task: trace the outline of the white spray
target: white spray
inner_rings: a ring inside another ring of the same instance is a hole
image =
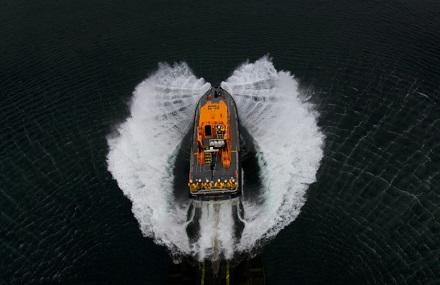
[[[304,196],[309,184],[314,183],[316,173],[323,155],[322,149],[324,138],[317,125],[318,112],[314,111],[313,105],[300,95],[297,82],[289,72],[277,72],[269,58],[264,57],[253,63],[246,63],[237,68],[233,73],[221,86],[232,94],[237,105],[240,121],[254,139],[256,144],[258,161],[261,169],[261,180],[264,186],[262,204],[254,204],[248,201],[243,201],[245,220],[245,226],[241,240],[237,247],[238,251],[250,251],[258,240],[271,238],[297,217],[305,201]]]
[[[190,254],[201,260],[208,258],[215,259],[221,257],[231,259],[236,251],[246,252],[251,250],[259,240],[271,238],[296,218],[305,200],[304,196],[309,184],[315,182],[315,175],[323,154],[322,149],[324,137],[317,126],[317,114],[310,103],[299,95],[297,81],[287,72],[277,72],[269,58],[265,57],[253,63],[242,64],[221,86],[231,93],[237,104],[240,121],[252,136],[255,141],[264,189],[261,204],[243,201],[245,226],[240,240],[233,236],[234,222],[232,212],[234,200],[214,203],[206,202],[197,206],[202,210],[199,222],[200,228],[197,241],[191,244],[186,232],[189,201],[177,202],[173,196],[173,170],[179,145],[191,126],[197,100],[210,88],[210,84],[194,76],[186,64],[160,65],[158,71],[137,86],[130,107],[130,117],[118,127],[117,134],[108,137],[109,153],[107,159],[109,170],[126,196],[133,202],[132,210],[144,235],[152,238],[158,243],[166,246],[175,254]],[[186,185],[181,185],[182,191],[186,191]]]
[[[126,196],[132,201],[132,210],[140,225],[142,233],[146,236],[154,238],[156,242],[167,246],[175,253],[190,254],[190,248],[185,229],[187,205],[182,205],[174,202],[173,195],[173,169],[179,145],[184,135],[188,132],[191,125],[196,104],[200,96],[204,94],[211,86],[202,79],[197,79],[185,63],[172,65],[160,64],[157,72],[138,85],[134,92],[130,107],[130,117],[118,127],[117,135],[113,135],[108,138],[109,152],[107,159],[109,170]],[[182,185],[182,191],[185,191],[185,185]]]

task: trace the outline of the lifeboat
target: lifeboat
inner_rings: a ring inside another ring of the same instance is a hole
[[[241,169],[239,156],[240,146],[238,118],[235,102],[230,94],[220,87],[212,88],[199,99],[195,113],[190,162],[190,170],[188,183],[189,193],[192,198],[203,199],[225,199],[237,197],[241,192]]]

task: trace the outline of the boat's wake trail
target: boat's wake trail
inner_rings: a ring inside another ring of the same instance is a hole
[[[304,195],[310,183],[315,182],[315,175],[322,157],[322,146],[324,137],[317,126],[317,115],[312,105],[299,95],[295,79],[288,72],[277,72],[268,58],[264,57],[254,63],[243,64],[222,85],[236,100],[240,122],[253,137],[261,172],[262,190],[260,204],[242,200],[245,214],[242,218],[236,201],[226,201],[219,203],[199,203],[190,207],[190,200],[178,201],[173,194],[173,170],[181,141],[190,128],[197,100],[210,88],[210,84],[194,76],[186,64],[160,65],[158,71],[137,86],[130,105],[130,117],[118,127],[117,132],[108,137],[109,153],[107,158],[109,170],[126,196],[133,202],[132,210],[139,223],[143,234],[170,248],[173,254],[190,254],[200,259],[224,257],[230,260],[236,251],[244,252],[251,251],[257,242],[274,236],[284,227],[295,219],[305,201]],[[241,234],[236,234],[237,222],[245,224]],[[189,230],[195,222],[197,233],[190,238]],[[186,185],[180,185],[181,191],[186,191]]]
[[[179,144],[191,125],[196,104],[200,96],[211,87],[201,79],[197,79],[185,63],[172,66],[164,64],[159,65],[158,71],[137,86],[134,92],[130,107],[130,117],[118,127],[117,134],[113,134],[108,138],[109,152],[107,159],[108,168],[124,193],[132,202],[132,210],[140,225],[143,234],[154,238],[156,242],[163,244],[170,248],[173,252],[190,253],[189,244],[185,229],[187,205],[182,205],[173,201],[173,168]],[[185,191],[184,184],[181,191]]]
[[[254,63],[246,63],[239,67],[222,85],[235,99],[241,124],[246,128],[255,141],[258,161],[261,169],[261,180],[263,185],[262,204],[243,201],[245,219],[246,223],[240,242],[237,247],[240,251],[250,251],[258,240],[271,238],[297,217],[305,201],[304,195],[309,185],[315,181],[315,175],[318,169],[323,153],[322,149],[324,137],[317,125],[317,113],[307,99],[300,96],[297,82],[289,72],[277,72],[268,57],[264,57]]]

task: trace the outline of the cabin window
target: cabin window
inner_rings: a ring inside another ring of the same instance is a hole
[[[206,125],[205,128],[205,136],[209,137],[213,135],[212,134],[211,125]]]

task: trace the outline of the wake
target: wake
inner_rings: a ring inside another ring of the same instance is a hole
[[[180,145],[184,137],[190,130],[197,101],[210,88],[210,84],[194,76],[186,63],[170,65],[161,63],[157,71],[136,87],[130,105],[130,116],[118,127],[116,132],[108,137],[109,152],[107,157],[108,169],[123,192],[132,202],[132,212],[138,221],[143,235],[154,239],[156,243],[167,246],[174,256],[191,255],[200,260],[232,259],[235,253],[251,252],[259,242],[269,240],[297,217],[305,201],[305,194],[309,184],[313,182],[323,154],[322,149],[324,137],[317,126],[317,113],[307,99],[300,96],[297,82],[289,72],[277,72],[269,58],[264,57],[253,63],[244,63],[221,86],[232,94],[237,104],[240,122],[253,138],[261,173],[262,189],[258,203],[253,200],[233,200],[217,202],[192,202],[188,199],[182,201],[174,197],[173,172]],[[187,191],[186,185],[176,185],[183,191]],[[240,234],[235,229],[242,223]],[[190,233],[194,227],[196,232]]]
[[[239,251],[250,251],[258,240],[270,239],[297,217],[305,201],[305,194],[309,184],[315,182],[317,170],[323,155],[322,149],[324,138],[317,125],[318,112],[314,111],[313,105],[300,95],[297,82],[289,72],[277,72],[268,57],[264,57],[254,63],[246,63],[239,67],[221,86],[231,94],[236,102],[241,123],[248,131],[255,141],[258,161],[260,166],[263,186],[262,205],[244,201],[245,227],[241,240],[237,247]]]

